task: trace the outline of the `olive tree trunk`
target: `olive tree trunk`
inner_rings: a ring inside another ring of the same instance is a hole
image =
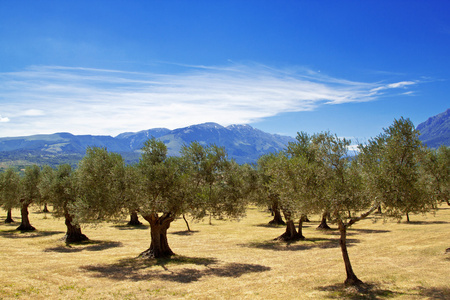
[[[29,203],[22,203],[21,210],[21,224],[17,229],[17,230],[24,231],[34,231],[35,229],[30,223],[28,215],[29,215],[28,209]]]
[[[268,223],[271,225],[286,225],[286,224],[283,220],[281,214],[279,206],[278,208],[278,203],[273,203],[271,208],[272,214],[275,217]]]
[[[291,214],[289,212],[285,212],[283,211],[286,221],[286,231],[280,236],[274,239],[276,240],[291,241],[304,239],[300,231],[300,235],[295,228],[295,226],[294,222],[291,218]]]
[[[12,223],[15,221],[12,218],[12,210],[11,208],[7,210],[7,216],[5,220],[5,223]]]
[[[297,234],[299,238],[303,240],[304,238],[305,240],[305,238],[302,233],[303,223],[308,219],[306,215],[302,215],[300,218],[298,228],[298,232]]]
[[[363,283],[362,281],[358,279],[353,270],[350,261],[347,249],[346,235],[347,233],[347,226],[340,220],[339,219],[338,223],[340,235],[340,239],[339,242],[345,266],[346,272],[347,277],[344,283],[346,286],[350,286],[359,285]]]
[[[72,217],[69,213],[65,213],[65,224],[67,228],[67,231],[63,239],[66,243],[79,243],[88,240],[88,237],[81,232],[81,227],[77,224],[73,222],[73,218]]]
[[[326,230],[330,230],[331,229],[328,225],[327,223],[327,219],[329,214],[326,210],[322,215],[321,223],[320,224],[317,228],[318,229]]]
[[[155,258],[169,257],[174,255],[168,244],[167,235],[167,231],[171,223],[174,219],[171,215],[171,213],[164,213],[161,217],[156,213],[152,214],[143,216],[144,219],[149,222],[150,226],[150,231],[151,241],[150,248],[143,252],[138,256],[142,257]]]
[[[139,221],[139,219],[138,215],[136,211],[132,211],[130,215],[130,220],[127,224],[127,225],[134,226],[138,226],[142,225],[142,222]]]
[[[185,221],[187,228],[188,232],[191,232],[191,230],[188,222],[185,216],[185,214],[182,215],[184,221]]]

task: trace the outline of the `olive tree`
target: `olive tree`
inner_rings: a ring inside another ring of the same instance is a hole
[[[40,168],[36,165],[26,167],[24,174],[20,181],[20,196],[19,200],[18,205],[21,211],[21,223],[17,230],[24,231],[34,231],[35,229],[31,224],[29,218],[29,213],[28,209],[30,205],[34,203],[37,204],[40,202],[41,196],[39,191],[38,186],[40,179]]]
[[[149,139],[144,145],[137,169],[138,196],[135,203],[137,209],[144,219],[150,223],[151,246],[140,256],[155,258],[170,256],[174,254],[169,245],[167,237],[167,231],[174,220],[185,213],[189,213],[196,218],[201,218],[209,214],[216,216],[231,216],[235,217],[241,215],[245,212],[245,205],[243,201],[243,182],[239,166],[235,163],[228,160],[219,153],[224,153],[223,149],[207,149],[195,142],[188,146],[183,147],[182,157],[167,157],[167,148],[162,142],[155,139]]]
[[[353,270],[350,260],[347,248],[347,231],[349,227],[368,216],[377,209],[379,203],[368,195],[364,187],[364,180],[358,158],[349,159],[348,151],[351,141],[344,138],[340,138],[328,132],[312,135],[310,146],[315,150],[314,169],[317,174],[321,174],[320,177],[316,177],[315,186],[316,191],[311,198],[311,203],[307,207],[317,210],[328,212],[331,220],[337,223],[340,235],[339,243],[344,262],[346,273],[345,285],[357,285],[363,282],[356,275]]]
[[[316,147],[312,147],[314,140],[317,140],[318,135],[310,135],[305,132],[298,132],[296,137],[296,141],[292,142],[289,142],[285,150],[286,154],[291,157],[302,157],[302,160],[305,161],[309,165],[317,164],[320,160],[317,156],[318,155]],[[317,229],[329,230],[330,228],[327,223],[327,219],[329,216],[329,212],[327,211],[322,212],[321,221]]]
[[[426,155],[425,148],[419,139],[419,133],[414,127],[413,123],[408,119],[401,118],[398,120],[394,120],[393,124],[381,134],[375,138],[370,140],[367,145],[360,147],[361,153],[360,155],[368,178],[368,187],[372,191],[373,197],[377,197],[384,206],[384,215],[400,219],[405,215],[409,223],[411,213],[424,213],[429,211],[436,207],[436,199],[428,190],[427,184],[423,179],[423,174],[421,170],[426,164],[425,155]]]
[[[193,202],[195,204],[191,213],[195,218],[202,218],[208,215],[210,224],[212,218],[237,217],[244,215],[246,204],[244,200],[247,190],[243,178],[245,173],[235,161],[229,159],[225,149],[217,146],[213,144],[205,147],[197,142],[193,142],[188,146],[183,146],[181,152],[182,157],[187,166],[192,190]]]
[[[0,173],[0,206],[7,211],[7,216],[4,223],[10,223],[14,222],[12,218],[12,214],[11,212],[13,207],[16,207],[20,197],[20,178],[16,171],[12,168],[8,168],[4,173]]]
[[[73,218],[71,224],[79,224],[87,222],[93,223],[108,220],[119,219],[128,214],[123,196],[125,175],[125,165],[123,159],[120,154],[108,152],[106,148],[93,147],[89,147],[86,151],[85,155],[79,164],[73,175],[73,183],[75,198],[73,202],[68,203],[68,209]]]
[[[340,235],[339,243],[343,258],[347,276],[344,284],[351,285],[362,283],[356,276],[351,265],[347,248],[347,241],[346,237],[348,228],[355,223],[366,217],[376,209],[377,205],[365,192],[362,174],[357,159],[350,160],[347,153],[350,141],[327,132],[310,136],[302,135],[299,145],[291,144],[285,155],[280,155],[278,161],[274,163],[275,176],[272,185],[279,193],[282,205],[289,205],[291,211],[297,210],[302,214],[328,212],[330,219],[338,224]],[[295,148],[295,152],[288,152]]]
[[[437,149],[427,149],[427,152],[424,161],[421,165],[423,167],[424,175],[425,179],[430,190],[430,194],[434,196],[437,202],[441,202],[445,201],[450,206],[450,147],[442,146]]]
[[[279,199],[279,195],[268,187],[272,177],[269,174],[269,162],[275,158],[276,154],[271,153],[271,154],[262,155],[258,160],[256,165],[254,168],[248,167],[247,169],[249,202],[250,201],[261,207],[267,207],[272,211],[273,219],[268,224],[275,225],[287,225],[283,220],[281,213]]]
[[[40,176],[42,176],[39,187],[43,199],[45,198],[46,202],[53,206],[53,210],[52,212],[55,217],[64,217],[67,230],[63,240],[67,243],[76,243],[88,240],[87,236],[82,233],[81,230],[80,224],[74,220],[73,205],[76,199],[76,193],[74,183],[74,179],[72,167],[67,164],[62,164],[55,170],[48,166],[44,166]]]
[[[137,169],[135,182],[137,183],[137,196],[133,205],[142,216],[150,224],[150,232],[151,240],[150,247],[140,255],[144,256],[157,258],[170,256],[174,254],[169,246],[167,238],[167,231],[171,224],[179,213],[183,208],[185,191],[183,182],[185,178],[179,162],[179,158],[171,158],[167,157],[167,148],[162,142],[152,139],[145,142]]]

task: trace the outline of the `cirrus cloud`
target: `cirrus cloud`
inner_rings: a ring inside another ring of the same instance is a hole
[[[116,70],[65,67],[61,66],[35,66],[19,72],[0,73],[0,99],[3,114],[12,118],[2,118],[1,132],[3,136],[67,131],[77,134],[104,134],[113,135],[126,131],[135,131],[157,127],[176,128],[193,124],[213,121],[224,125],[250,123],[286,112],[310,111],[325,105],[373,101],[391,89],[404,88],[418,83],[413,81],[403,81],[386,84],[359,82],[330,77],[304,69],[294,70],[276,69],[261,65],[243,65],[236,64],[224,67],[204,66],[184,66],[184,72],[170,74],[146,72],[131,72]]]

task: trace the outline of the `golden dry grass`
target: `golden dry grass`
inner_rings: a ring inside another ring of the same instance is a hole
[[[442,205],[436,215],[412,216],[412,224],[392,222],[372,222],[373,218],[361,221],[351,228],[349,234],[349,253],[355,272],[366,284],[360,289],[345,288],[342,283],[345,278],[344,266],[337,240],[337,231],[325,232],[315,230],[319,222],[306,223],[304,230],[306,240],[288,244],[272,240],[284,231],[284,227],[271,227],[266,225],[270,219],[269,213],[257,208],[249,208],[247,217],[240,221],[213,221],[213,225],[203,222],[190,224],[194,233],[187,234],[183,220],[177,220],[169,230],[169,243],[177,256],[169,260],[143,260],[135,257],[149,246],[149,229],[145,226],[133,228],[120,224],[103,224],[95,228],[91,227],[83,228],[83,232],[91,239],[89,243],[67,246],[60,240],[65,230],[64,221],[35,211],[30,214],[31,223],[39,230],[31,233],[21,233],[14,230],[19,224],[8,225],[3,223],[4,217],[0,218],[0,299],[175,299],[179,298],[196,299],[372,299],[450,299],[450,253],[444,253],[450,246],[450,207]],[[13,215],[16,221],[20,220],[17,210]]]

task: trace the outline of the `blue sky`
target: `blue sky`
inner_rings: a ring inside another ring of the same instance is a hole
[[[450,107],[450,1],[344,1],[218,1],[14,1],[0,0],[0,137],[62,132],[85,134],[116,135],[123,132],[165,127],[172,129],[205,122],[216,122],[223,125],[246,124],[268,132],[295,136],[298,131],[314,133],[328,130],[340,136],[362,141],[377,135],[397,118],[408,117],[416,125]]]

